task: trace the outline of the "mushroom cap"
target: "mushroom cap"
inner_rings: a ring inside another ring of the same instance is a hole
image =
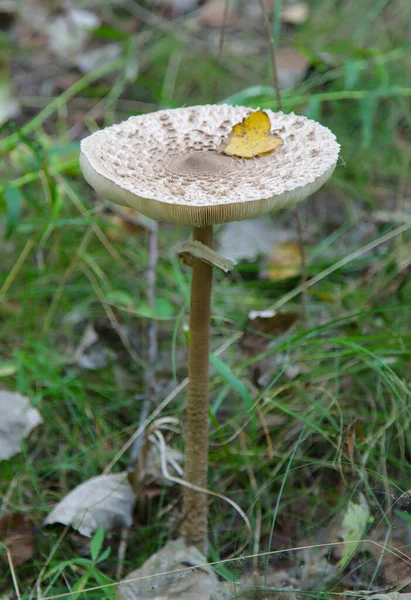
[[[324,126],[302,116],[266,110],[271,122],[271,129],[283,139],[283,145],[271,153],[248,160],[225,155],[218,150],[234,125],[253,112],[250,108],[226,105],[205,105],[165,110],[134,117],[94,133],[82,141],[80,163],[85,179],[104,198],[116,204],[128,206],[155,220],[203,227],[215,224],[258,217],[274,210],[295,205],[320,188],[331,175],[336,165],[340,147],[333,133]]]

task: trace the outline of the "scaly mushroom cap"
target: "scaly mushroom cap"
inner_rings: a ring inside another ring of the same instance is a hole
[[[334,171],[340,148],[333,133],[325,127],[305,117],[266,110],[271,122],[271,129],[283,139],[283,145],[270,154],[247,160],[223,155],[219,149],[234,125],[253,111],[249,108],[224,105],[207,105],[160,111],[130,118],[126,121],[96,132],[82,141],[80,163],[85,179],[101,196],[114,203],[130,207],[155,220],[202,227],[214,224],[257,217],[279,208],[292,206],[301,201],[321,187]]]

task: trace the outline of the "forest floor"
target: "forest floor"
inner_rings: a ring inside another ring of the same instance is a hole
[[[277,110],[276,95],[272,86],[271,49],[260,1],[244,1],[80,2],[0,2],[0,152],[2,156],[0,192],[0,396],[10,390],[28,398],[39,422],[14,455],[0,461],[0,598],[113,598],[118,581],[178,534],[181,488],[168,480],[160,462],[161,455],[175,474],[180,473],[187,356],[190,269],[178,261],[174,248],[191,234],[185,227],[160,224],[157,232],[148,220],[108,206],[84,181],[78,163],[80,140],[99,128],[151,110],[199,104],[228,103]],[[332,179],[300,208],[307,273],[305,295],[295,209],[259,219],[215,227],[216,246],[239,261],[231,275],[216,274],[213,295],[209,489],[232,500],[247,515],[251,534],[241,513],[223,498],[210,497],[209,559],[220,580],[261,583],[253,598],[295,597],[334,598],[411,591],[411,407],[410,403],[411,275],[411,103],[411,8],[409,0],[313,0],[305,2],[265,2],[277,48],[277,64],[284,112],[298,112],[329,126],[341,145],[341,158]],[[42,524],[55,505],[77,486],[96,476],[123,473],[132,467],[135,430],[162,403],[145,433],[162,432],[166,457],[146,435],[142,443],[150,460],[141,466],[138,497],[130,523],[123,513],[120,528],[93,528],[91,541],[70,527]],[[11,427],[5,416],[0,426],[0,448]]]

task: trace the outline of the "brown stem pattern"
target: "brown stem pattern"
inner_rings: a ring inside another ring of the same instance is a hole
[[[186,416],[185,451],[185,480],[189,483],[203,488],[207,488],[208,456],[208,423],[209,377],[210,330],[210,311],[212,280],[212,267],[195,257],[193,261],[190,313],[189,382],[188,386]],[[202,553],[207,553],[208,515],[208,500],[206,494],[184,487],[183,494],[183,517],[182,532],[188,544],[196,546]],[[202,228],[193,228],[193,239],[212,247],[212,226]]]

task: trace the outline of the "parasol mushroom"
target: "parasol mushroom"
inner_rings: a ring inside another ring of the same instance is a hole
[[[190,319],[189,380],[186,411],[185,478],[189,485],[183,491],[183,533],[188,544],[196,545],[203,553],[207,548],[207,496],[201,489],[207,488],[208,450],[208,405],[210,334],[210,307],[213,265],[221,267],[218,255],[212,251],[212,228],[215,224],[258,217],[274,210],[295,205],[320,188],[335,170],[339,152],[339,146],[332,132],[320,124],[301,116],[265,111],[270,120],[271,127],[282,140],[282,145],[271,153],[248,160],[223,154],[220,148],[235,125],[252,112],[249,108],[224,105],[208,105],[166,110],[135,117],[96,132],[82,141],[80,163],[85,179],[102,196],[109,201],[132,208],[155,220],[193,226],[193,239],[190,263],[193,267],[191,290]],[[190,255],[190,247],[183,252]]]

